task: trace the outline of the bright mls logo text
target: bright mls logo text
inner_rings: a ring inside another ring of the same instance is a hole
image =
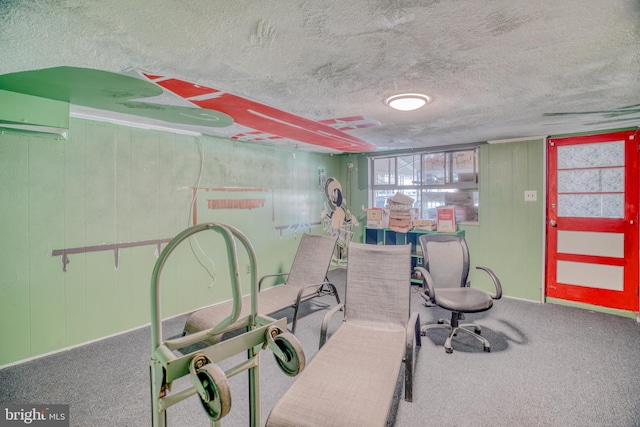
[[[0,427],[22,425],[32,425],[42,427],[69,426],[69,405],[0,405],[1,410],[0,423]]]

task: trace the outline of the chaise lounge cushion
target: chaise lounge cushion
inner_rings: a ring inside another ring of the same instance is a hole
[[[305,427],[320,426],[329,427],[360,426],[365,427],[384,426],[389,415],[404,354],[406,335],[406,328],[380,329],[359,326],[346,322],[341,325],[298,377],[284,397],[276,403],[267,421],[267,427]],[[375,369],[362,370],[362,366],[375,367]],[[308,390],[313,390],[312,398],[304,398],[309,396]]]

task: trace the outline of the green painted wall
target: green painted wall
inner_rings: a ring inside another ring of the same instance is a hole
[[[544,251],[543,246],[544,226],[545,150],[544,139],[487,145],[480,146],[479,154],[480,168],[479,183],[480,197],[479,220],[478,225],[461,225],[469,244],[473,271],[470,276],[473,285],[488,290],[493,288],[492,282],[484,272],[475,270],[475,266],[482,265],[492,268],[500,278],[505,295],[528,300],[541,301],[541,294],[544,281]],[[524,192],[528,190],[536,190],[538,196],[536,202],[524,202]]]
[[[329,176],[339,175],[340,165],[338,157],[243,143],[236,143],[212,137],[192,137],[71,119],[68,142],[51,136],[5,132],[0,134],[0,233],[2,239],[0,259],[0,366],[128,330],[149,323],[149,293],[151,273],[156,260],[155,245],[120,249],[119,266],[115,269],[114,250],[69,255],[67,271],[63,273],[61,256],[52,256],[52,250],[58,249],[168,238],[189,227],[192,187],[210,188],[225,187],[261,188],[265,191],[234,192],[198,191],[197,205],[198,222],[220,222],[236,226],[248,236],[256,250],[259,276],[289,269],[300,235],[304,232],[324,233],[320,226],[295,229],[297,224],[319,222],[325,196],[318,185],[318,168],[323,167]],[[230,297],[227,255],[217,233],[199,233],[190,246],[186,241],[173,253],[162,274],[162,316],[166,317],[189,311]],[[253,209],[209,209],[207,198],[264,198],[264,205]],[[248,292],[249,286],[245,254],[240,251],[243,289]],[[290,225],[290,229],[281,232],[274,227]]]

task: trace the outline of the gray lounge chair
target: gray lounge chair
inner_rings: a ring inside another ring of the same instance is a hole
[[[405,400],[411,401],[415,345],[420,345],[419,318],[417,313],[410,314],[410,283],[411,263],[410,246],[384,246],[350,243],[348,250],[347,276],[345,302],[335,307],[325,315],[321,329],[321,348],[285,394],[274,406],[267,421],[267,427],[354,426],[385,426],[391,411],[394,393],[403,362],[405,362]],[[325,343],[331,316],[344,308],[344,320]]]
[[[337,237],[324,235],[303,234],[289,273],[272,274],[262,277],[259,282],[258,304],[260,313],[271,314],[289,307],[294,307],[293,323],[290,331],[295,333],[300,304],[311,299],[327,295],[335,296],[337,303],[341,303],[334,285],[328,281],[327,274],[333,254]],[[215,327],[231,313],[234,301],[230,300],[196,311],[190,315],[185,324],[184,333],[190,334]],[[262,290],[264,280],[280,276],[288,276],[285,283]],[[245,318],[251,310],[250,295],[243,295],[242,300],[242,311],[239,318]],[[211,343],[220,337],[212,337]]]

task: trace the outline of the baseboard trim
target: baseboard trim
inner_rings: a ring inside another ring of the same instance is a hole
[[[584,303],[548,297],[547,296],[546,301],[548,303],[567,306],[572,307],[580,308],[592,311],[615,315],[623,317],[631,318],[640,319],[639,314],[635,312],[631,311],[611,308],[598,306]]]

